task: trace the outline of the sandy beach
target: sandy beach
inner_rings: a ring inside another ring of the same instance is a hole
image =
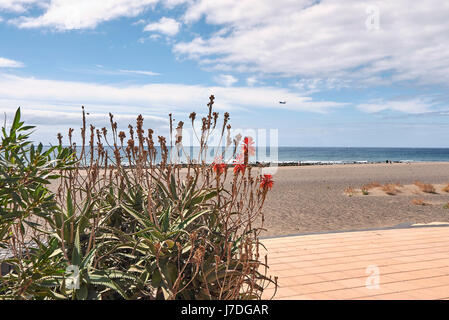
[[[280,167],[274,177],[275,185],[267,200],[264,210],[266,221],[265,226],[267,230],[262,236],[271,236],[329,231],[334,231],[390,227],[405,223],[449,222],[449,209],[445,209],[444,205],[449,201],[449,194],[440,189],[449,182],[449,163],[428,162],[428,163],[359,164],[293,167]],[[389,183],[398,183],[402,184],[397,195],[388,195],[379,188],[371,190],[367,196],[359,192],[351,196],[344,192],[349,187],[357,189],[370,182]],[[432,194],[421,192],[419,188],[413,185],[414,181],[434,184],[436,188],[436,193]],[[422,200],[426,205],[418,205],[411,203],[415,199]]]
[[[449,193],[441,190],[449,183],[449,162],[423,162],[419,163],[392,163],[316,165],[279,167],[277,172],[273,177],[275,183],[273,189],[268,194],[264,207],[266,231],[262,232],[263,237],[320,232],[368,229],[390,227],[400,224],[407,224],[441,222],[449,222],[449,208],[445,210],[444,205],[449,202]],[[396,195],[388,195],[380,188],[369,189],[369,195],[363,195],[360,190],[362,186],[376,181],[380,184],[397,183],[402,185]],[[432,184],[436,189],[436,193],[432,194],[422,192],[412,183],[416,181]],[[423,201],[424,205],[417,205],[411,202],[415,199]],[[351,195],[345,191],[350,187],[357,191]],[[56,191],[57,185],[53,184],[50,189]]]

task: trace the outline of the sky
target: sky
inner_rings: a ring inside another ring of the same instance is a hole
[[[188,120],[189,112],[206,113],[208,97],[215,94],[215,107],[219,113],[230,112],[232,128],[277,130],[279,146],[408,147],[449,147],[449,1],[380,0],[376,1],[344,0],[90,0],[0,0],[0,110],[8,123],[19,105],[26,123],[38,126],[32,138],[43,143],[56,143],[56,132],[66,133],[69,127],[75,128],[79,134],[81,105],[89,112],[88,118],[98,129],[108,123],[108,113],[112,112],[120,125],[132,124],[139,113],[144,116],[145,126],[164,133],[168,126],[168,113],[173,113],[176,120]]]

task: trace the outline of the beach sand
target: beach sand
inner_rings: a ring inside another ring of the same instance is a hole
[[[395,226],[404,223],[414,223],[449,222],[449,209],[443,209],[444,205],[449,202],[449,194],[440,190],[449,182],[449,163],[426,162],[421,163],[404,163],[348,164],[293,166],[279,167],[277,173],[272,177],[276,184],[268,195],[264,206],[265,220],[264,227],[268,230],[263,232],[261,236],[274,236],[304,233],[367,229]],[[371,182],[378,182],[382,184],[398,182],[405,186],[398,188],[402,191],[393,196],[386,195],[380,188],[369,190],[369,195],[362,195],[359,188]],[[437,189],[438,194],[427,194],[420,191],[412,182],[419,180],[423,183],[433,183]],[[349,187],[355,188],[358,192],[351,197],[344,191]],[[427,205],[417,205],[412,203],[413,199],[423,200]],[[52,185],[51,189],[56,192],[56,185]]]
[[[291,234],[364,229],[390,227],[405,223],[449,222],[449,209],[442,208],[449,200],[449,194],[440,189],[449,182],[449,163],[428,163],[360,164],[290,167],[280,167],[273,177],[275,184],[267,199],[264,207],[266,231],[261,236],[274,236]],[[403,185],[397,195],[387,195],[379,189],[370,190],[368,195],[363,195],[359,192],[350,197],[345,191],[348,187],[361,190],[362,185],[375,181],[382,184],[398,182]],[[417,181],[435,184],[437,190],[436,194],[423,193],[412,182]],[[417,205],[412,203],[413,198],[425,201],[426,205]]]

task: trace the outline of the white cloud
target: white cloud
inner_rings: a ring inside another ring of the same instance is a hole
[[[66,30],[94,28],[100,23],[121,17],[133,17],[138,15],[148,8],[156,4],[159,0],[103,0],[99,1],[85,0],[51,0],[43,14],[36,17],[24,16],[10,21],[21,28],[34,28],[47,27],[61,31]]]
[[[294,81],[289,85],[299,90],[304,93],[310,94],[324,90],[338,90],[344,88],[352,87],[356,87],[361,86],[348,79],[330,78],[304,78],[297,81]]]
[[[331,78],[351,80],[355,83],[380,84],[392,81],[415,80],[422,83],[440,83],[449,84],[449,38],[446,33],[449,28],[449,3],[436,0],[416,2],[411,6],[409,0],[371,0],[367,1],[351,0],[324,0],[320,1],[304,0],[259,0],[255,6],[252,0],[232,0],[226,1],[200,0],[190,4],[183,18],[186,23],[195,23],[204,17],[207,24],[220,26],[222,30],[209,37],[197,36],[190,41],[177,43],[174,47],[174,53],[198,60],[204,66],[224,70],[233,70],[312,78],[319,78],[325,75]],[[368,30],[365,23],[368,18],[366,8],[371,5],[377,5],[380,11],[380,30]]]
[[[173,36],[177,34],[179,32],[181,24],[174,19],[165,17],[163,17],[157,22],[148,24],[144,29],[144,31],[150,31],[159,32],[169,36]]]
[[[162,74],[147,70],[125,69],[111,69],[105,66],[100,64],[96,64],[94,68],[62,68],[62,70],[67,71],[73,73],[92,74],[107,75],[129,75],[158,76]]]
[[[361,110],[368,113],[374,113],[383,111],[388,110],[401,112],[411,114],[418,114],[431,112],[432,110],[433,103],[422,99],[417,98],[415,99],[392,101],[387,101],[381,100],[363,104],[356,106]]]
[[[17,107],[21,106],[29,124],[39,125],[38,138],[44,142],[52,138],[58,131],[64,133],[68,127],[80,128],[80,106],[85,105],[90,115],[90,119],[94,120],[97,127],[106,125],[108,112],[112,112],[118,117],[122,117],[128,123],[142,112],[145,119],[150,119],[154,125],[166,129],[165,119],[169,111],[178,114],[187,114],[191,111],[202,112],[207,111],[197,107],[204,105],[212,93],[216,96],[215,106],[216,110],[223,111],[251,110],[257,108],[280,108],[294,111],[325,112],[346,105],[331,101],[316,101],[309,97],[300,95],[287,89],[268,87],[229,87],[174,84],[167,83],[139,85],[110,85],[95,83],[88,83],[69,81],[60,81],[18,76],[0,73],[0,103],[1,109],[11,116]],[[279,105],[278,100],[289,100],[287,105]]]
[[[19,68],[24,67],[24,64],[20,62],[5,58],[0,57],[0,68],[4,67],[9,68]]]
[[[259,82],[260,81],[256,78],[258,77],[253,76],[252,77],[248,77],[246,80],[247,85],[249,86],[253,86]]]
[[[169,9],[173,9],[175,7],[181,4],[188,3],[192,3],[195,1],[193,0],[162,0],[162,3],[165,7]]]
[[[34,125],[67,128],[67,126],[73,126],[78,127],[81,119],[81,106],[80,106],[69,111],[63,111],[51,110],[50,108],[43,110],[31,107],[21,107],[21,112],[24,116],[24,120]],[[88,114],[88,119],[98,127],[103,126],[108,126],[109,122],[109,118],[105,112],[93,112],[91,109],[87,110]],[[118,121],[123,121],[127,124],[121,123],[120,124],[125,126],[130,123],[134,122],[137,118],[137,114],[131,114],[121,113],[115,114],[114,112],[114,119]],[[146,114],[145,119],[162,124],[169,123],[168,119],[159,116],[147,115]],[[5,112],[10,113],[14,112],[17,108],[15,107],[6,107]]]
[[[139,20],[131,24],[133,25],[137,26],[135,25],[141,25],[146,24],[146,21],[143,19],[139,19]]]
[[[253,0],[104,0],[100,1],[84,0],[0,0],[0,10],[22,12],[21,16],[9,21],[22,28],[35,28],[44,27],[62,31],[75,29],[94,28],[100,23],[122,17],[135,17],[161,3],[166,9],[184,13],[180,21],[166,17],[147,25],[144,31],[157,32],[149,37],[154,40],[161,34],[173,36],[178,34],[182,23],[193,24],[204,18],[206,23],[219,28],[211,36],[197,35],[191,40],[176,43],[173,49],[176,54],[198,60],[208,71],[212,68],[226,72],[253,72],[261,75],[265,74],[298,77],[298,86],[305,85],[306,92],[315,92],[323,89],[333,89],[327,81],[321,82],[314,88],[306,88],[315,79],[321,79],[323,75],[340,83],[344,80],[344,86],[368,86],[412,80],[427,84],[449,84],[449,39],[446,34],[449,29],[449,2],[434,0],[417,2],[411,7],[408,0],[366,0],[321,0],[258,0],[256,6]],[[366,8],[374,5],[380,9],[380,30],[368,30],[365,23],[369,19]],[[32,6],[39,6],[44,12],[37,16],[26,9]]]
[[[128,113],[133,112],[139,112],[143,109],[150,113],[165,114],[170,111],[189,111],[196,109],[206,101],[211,93],[217,97],[216,108],[223,110],[228,110],[238,108],[283,108],[291,110],[318,112],[324,112],[332,108],[340,107],[345,104],[328,101],[315,101],[309,97],[299,95],[287,89],[270,87],[209,87],[198,85],[170,84],[165,83],[138,85],[110,85],[91,83],[61,81],[23,77],[0,73],[0,96],[2,100],[2,106],[12,106],[21,105],[29,107],[44,108],[41,110],[48,110],[57,107],[60,111],[62,106],[66,112],[74,107],[76,111],[80,105],[87,104],[97,112],[108,112],[112,108],[119,110],[124,110]],[[288,105],[278,105],[280,99],[289,100]]]
[[[238,79],[235,77],[231,75],[224,74],[220,74],[220,75],[214,77],[214,81],[221,85],[228,87],[231,86],[237,82],[238,82]]]
[[[0,0],[0,11],[4,10],[5,11],[19,12],[23,12],[27,10],[27,8],[34,4],[38,4],[39,2],[42,6],[47,1],[43,0],[45,1],[39,0]]]
[[[153,34],[149,36],[149,39],[153,40],[157,40],[162,37],[158,34]]]
[[[160,75],[160,73],[153,72],[149,71],[139,70],[125,70],[121,69],[123,70],[119,70],[119,72],[127,74],[135,74],[139,75],[154,76]]]

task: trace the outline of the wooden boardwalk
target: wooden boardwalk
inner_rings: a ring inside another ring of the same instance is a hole
[[[449,299],[449,227],[415,227],[403,229],[394,229],[294,236],[266,239],[262,241],[268,251],[269,274],[278,276],[279,287],[274,299],[399,299],[403,300],[418,299]],[[264,298],[270,298],[275,290],[270,285],[264,292]]]

